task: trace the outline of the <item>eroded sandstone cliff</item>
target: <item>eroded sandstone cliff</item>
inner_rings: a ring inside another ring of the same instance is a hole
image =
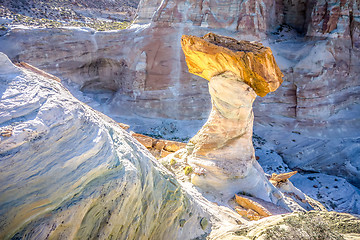
[[[4,53],[0,53],[0,88],[1,92],[0,113],[0,164],[1,168],[0,181],[0,239],[20,238],[25,239],[85,239],[89,238],[104,239],[112,238],[119,239],[189,239],[206,235],[211,227],[210,217],[200,203],[183,190],[178,181],[152,157],[149,152],[112,120],[100,114],[76,99],[58,82],[52,79],[13,65]],[[207,224],[200,224],[201,220]]]

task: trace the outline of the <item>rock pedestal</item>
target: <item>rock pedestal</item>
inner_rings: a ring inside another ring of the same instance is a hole
[[[187,36],[182,36],[182,45],[190,72],[203,77],[209,80],[209,90],[212,102],[212,109],[208,120],[195,136],[191,139],[188,145],[188,162],[196,170],[191,179],[194,184],[207,190],[213,190],[219,194],[232,196],[235,192],[243,191],[247,193],[275,203],[281,198],[281,194],[269,183],[260,166],[256,161],[252,141],[253,121],[254,117],[252,107],[254,101],[257,95],[264,96],[269,92],[277,89],[282,82],[282,75],[274,60],[270,49],[259,44],[246,41],[238,41],[234,39],[209,33],[202,38]]]

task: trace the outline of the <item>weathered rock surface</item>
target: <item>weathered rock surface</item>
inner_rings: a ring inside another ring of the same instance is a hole
[[[211,220],[201,204],[182,189],[180,185],[169,172],[156,162],[149,152],[113,121],[105,117],[78,101],[57,81],[13,65],[4,54],[0,52],[0,88],[1,92],[0,113],[0,127],[2,133],[12,129],[10,134],[0,134],[0,238],[43,239],[47,238],[62,239],[85,239],[89,238],[104,239],[112,238],[121,239],[188,239],[202,236],[211,230]],[[208,225],[200,224],[200,219],[207,219]]]
[[[274,216],[267,218],[266,223],[269,228],[264,229],[264,222],[248,225],[247,221],[226,207],[209,202],[194,188],[178,181],[152,157],[148,151],[136,141],[116,122],[75,99],[60,83],[46,76],[13,65],[5,55],[0,53],[0,88],[1,92],[0,113],[0,164],[1,168],[0,181],[0,239],[16,238],[29,239],[43,239],[48,238],[63,239],[86,238],[107,239],[111,237],[119,239],[191,239],[196,237],[212,239],[242,239],[256,235],[263,235],[270,229],[272,236],[279,236],[278,226],[288,225],[295,228],[295,222],[305,226],[300,233],[297,228],[291,233],[294,238],[304,236],[317,236],[320,229],[322,236],[358,237],[359,219],[349,215],[336,213],[315,213]],[[309,222],[317,228],[309,228]],[[313,220],[315,215],[315,225],[308,220]],[[295,221],[287,221],[296,217]]]
[[[294,189],[294,186],[310,197],[318,201],[325,206],[327,210],[331,211],[346,212],[356,214],[360,214],[360,191],[343,178],[342,178],[321,173],[299,172],[291,177],[288,181],[276,183],[277,187],[284,190],[285,193],[291,189],[296,191],[301,199],[309,200],[308,198]],[[291,170],[284,162],[282,157],[277,154],[271,143],[266,143],[259,148],[259,143],[255,141],[255,149],[257,149],[256,154],[260,157],[258,161],[269,179],[273,173],[280,174],[287,173]]]
[[[131,133],[131,135],[149,150],[154,157],[158,159],[161,158],[165,157],[170,154],[175,152],[185,147],[186,143],[179,142],[167,140],[159,139],[155,139],[151,137],[144,135],[136,133]]]
[[[209,81],[215,76],[228,71],[233,73],[254,90],[256,94],[263,97],[268,93],[276,90],[281,84],[283,75],[277,65],[273,56],[270,48],[266,47],[259,43],[246,41],[238,41],[232,38],[210,33],[201,38],[193,36],[183,36],[181,40],[183,49],[188,67],[190,72],[206,79]]]
[[[207,113],[199,110],[200,106],[209,108],[206,82],[199,83],[193,79],[189,78],[190,75],[186,69],[186,64],[181,51],[180,36],[168,34],[177,30],[157,28],[155,36],[152,27],[134,25],[134,27],[123,31],[99,32],[86,28],[32,29],[32,30],[17,28],[13,29],[0,39],[0,51],[4,52],[13,60],[17,62],[25,62],[37,67],[63,79],[79,84],[82,91],[110,91],[113,95],[108,103],[112,116],[127,116],[181,119],[193,120],[206,118]],[[172,51],[178,51],[175,56]],[[179,79],[174,79],[175,75]]]
[[[320,239],[360,239],[360,219],[349,214],[333,212],[323,212],[311,211],[309,212],[300,212],[284,215],[279,215],[266,218],[255,223],[250,226],[245,227],[235,230],[232,234],[225,232],[218,236],[219,239]],[[236,235],[239,238],[235,238]]]
[[[232,0],[220,2],[214,1],[207,1],[199,2],[191,0],[166,1],[152,0],[144,0],[139,3],[137,22],[142,23],[147,23],[151,21],[165,25],[169,25],[179,23],[184,23],[189,26],[198,27],[203,27],[211,29],[217,29],[221,28],[233,31],[238,31],[245,34],[253,35],[262,34],[272,28],[275,23],[275,18],[270,20],[275,12],[276,5],[274,0],[258,0],[242,1]]]
[[[359,1],[308,1],[302,0],[280,1],[225,1],[221,2],[163,1],[144,1],[140,3],[137,22],[132,28],[123,31],[103,33],[82,29],[24,29],[12,29],[0,38],[0,50],[5,52],[14,60],[27,62],[62,78],[68,78],[87,89],[95,89],[101,86],[112,91],[117,90],[109,103],[113,116],[126,115],[183,120],[206,119],[207,115],[205,109],[210,109],[207,83],[187,73],[185,60],[181,52],[180,39],[182,34],[203,35],[209,31],[239,38],[256,39],[271,47],[280,68],[284,74],[284,82],[278,91],[255,101],[255,133],[273,144],[289,166],[305,170],[322,172],[343,177],[356,186],[360,186],[359,160],[359,87],[360,46],[359,29]],[[97,64],[105,70],[95,71]],[[271,108],[270,112],[264,110]]]

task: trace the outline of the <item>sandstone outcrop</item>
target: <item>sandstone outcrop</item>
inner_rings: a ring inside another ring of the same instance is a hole
[[[186,143],[179,142],[167,140],[160,139],[156,139],[142,134],[134,133],[132,131],[131,135],[149,150],[153,156],[157,158],[157,159],[165,157],[170,154],[175,152],[185,147]]]
[[[217,35],[211,33],[201,38],[183,35],[182,44],[190,72],[203,76],[209,80],[209,90],[212,100],[212,109],[208,120],[195,136],[188,142],[188,153],[187,162],[195,168],[204,169],[204,175],[192,175],[192,183],[203,188],[221,193],[226,196],[243,191],[271,202],[277,203],[281,197],[265,177],[261,168],[255,160],[254,149],[252,143],[253,119],[252,105],[257,95],[265,96],[268,92],[276,90],[280,86],[282,74],[278,68],[269,48],[265,48],[261,44],[244,41],[239,42],[234,39]]]
[[[275,186],[276,186],[281,183],[286,182],[289,178],[297,173],[297,171],[293,171],[293,172],[277,174],[275,173],[272,174],[270,179],[268,180]]]
[[[193,198],[184,190],[176,179],[153,158],[149,152],[115,122],[75,99],[61,83],[45,76],[13,65],[4,54],[0,52],[0,127],[0,239],[44,239],[48,238],[63,239],[190,239],[209,234],[212,224],[209,215],[200,201]]]
[[[206,79],[210,82],[213,77],[228,71],[233,73],[254,90],[257,95],[264,97],[267,93],[275,91],[281,84],[283,75],[277,65],[270,49],[259,43],[244,41],[238,41],[229,37],[220,36],[210,33],[201,38],[190,36],[183,36],[181,40],[183,49],[188,67],[190,72]]]
[[[213,29],[223,28],[232,31],[238,31],[245,34],[256,35],[262,34],[272,28],[276,22],[276,17],[271,20],[270,19],[275,11],[276,5],[273,0],[256,0],[244,1],[230,0],[219,3],[214,1],[205,1],[199,2],[192,0],[162,1],[156,0],[145,0],[140,2],[137,14],[136,22],[141,23],[155,22],[166,26],[183,23],[190,27],[201,27]]]

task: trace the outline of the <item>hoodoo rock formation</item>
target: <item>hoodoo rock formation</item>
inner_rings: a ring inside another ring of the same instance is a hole
[[[268,93],[277,89],[282,82],[282,74],[275,61],[270,48],[266,47],[259,43],[244,41],[237,41],[231,38],[209,33],[202,38],[183,35],[182,40],[182,46],[190,72],[206,78],[209,82],[209,90],[212,101],[212,110],[206,123],[188,143],[188,163],[195,168],[200,168],[204,175],[193,175],[192,182],[196,185],[209,189],[214,189],[226,196],[230,196],[237,192],[242,191],[275,203],[281,198],[280,194],[274,194],[275,190],[266,178],[260,166],[256,161],[252,142],[253,122],[254,117],[252,107],[254,101],[257,95],[264,96]]]
[[[211,106],[206,82],[188,72],[180,43],[182,34],[202,36],[210,31],[239,39],[256,40],[271,48],[275,58],[284,76],[282,87],[265,98],[257,98],[254,104],[254,132],[261,143],[265,143],[290,168],[299,169],[308,174],[315,172],[343,178],[355,186],[360,187],[359,135],[360,121],[359,93],[360,89],[360,14],[359,1],[317,0],[234,0],[212,1],[177,0],[141,0],[134,23],[127,29],[116,31],[97,31],[87,28],[36,28],[16,26],[0,31],[0,50],[8,55],[14,62],[26,62],[58,77],[65,83],[69,81],[84,91],[107,91],[113,94],[102,102],[99,110],[119,121],[128,118],[133,131],[161,138],[184,139],[191,137],[207,118]],[[350,204],[347,210],[360,209],[360,204],[355,201],[343,201]],[[191,130],[185,133],[183,125],[191,125]],[[256,151],[266,152],[262,144]]]

